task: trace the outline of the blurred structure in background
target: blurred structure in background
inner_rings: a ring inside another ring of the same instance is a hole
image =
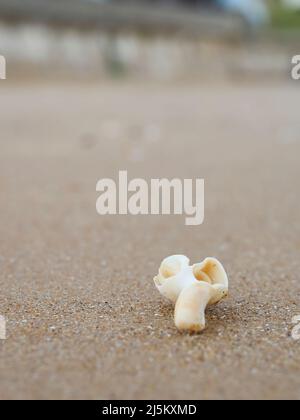
[[[257,27],[267,23],[269,20],[269,15],[268,8],[266,4],[263,0],[219,0],[220,5],[222,5],[224,9],[234,13],[236,13],[243,17],[247,23],[254,27]]]
[[[300,0],[282,0],[283,5],[287,8],[294,10],[300,10]]]
[[[0,53],[7,58],[10,74],[49,76],[67,75],[77,77],[131,76],[142,78],[156,78],[165,80],[192,77],[242,76],[255,73],[273,75],[285,74],[289,61],[288,57],[295,41],[278,42],[277,35],[265,28],[270,24],[273,11],[277,18],[276,23],[281,24],[283,7],[293,8],[292,16],[300,3],[296,0],[271,1],[255,0],[143,0],[138,1],[98,0],[0,0]]]

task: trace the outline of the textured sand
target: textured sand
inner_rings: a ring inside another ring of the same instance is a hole
[[[300,314],[300,225],[299,166],[300,142],[299,94],[296,84],[265,86],[168,86],[96,85],[11,85],[2,83],[0,87],[0,209],[0,313],[7,318],[8,340],[0,342],[1,361],[0,398],[92,398],[175,398],[300,398],[300,343],[292,339],[292,316]],[[100,217],[95,213],[96,181],[103,177],[115,177],[119,169],[128,169],[130,177],[201,177],[206,179],[206,217],[204,225],[196,228],[185,227],[183,217]],[[209,255],[220,258],[228,270],[231,281],[230,299],[207,311],[208,329],[200,336],[180,335],[174,328],[171,308],[154,289],[152,281],[162,258],[173,253],[185,253],[195,262]]]

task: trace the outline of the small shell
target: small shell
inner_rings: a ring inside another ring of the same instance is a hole
[[[228,277],[222,264],[216,258],[206,258],[203,262],[190,266],[190,260],[186,257],[182,255],[177,255],[166,258],[161,264],[158,275],[154,279],[155,284],[160,293],[176,305],[175,312],[175,324],[180,330],[197,331],[202,331],[205,326],[205,310],[208,305],[216,304],[228,295]]]

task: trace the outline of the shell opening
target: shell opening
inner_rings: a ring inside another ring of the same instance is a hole
[[[201,268],[201,265],[194,265],[193,268],[193,273],[196,280],[208,283],[208,284],[212,284],[212,280],[210,279],[209,275],[204,272]]]
[[[183,266],[188,265],[189,261],[186,257],[182,256],[173,256],[175,257],[170,257],[164,260],[160,268],[160,274],[163,278],[167,279],[171,277],[175,276],[182,270]]]
[[[211,284],[225,284],[226,282],[227,277],[225,272],[223,268],[220,263],[214,259],[206,259],[202,267],[202,271],[206,274],[207,274],[211,281]]]

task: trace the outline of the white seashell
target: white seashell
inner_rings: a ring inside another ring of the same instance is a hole
[[[163,261],[159,270],[159,274],[154,279],[155,284],[160,293],[175,304],[175,325],[179,330],[193,332],[199,332],[205,329],[205,311],[208,305],[216,304],[228,295],[228,277],[222,264],[216,258],[207,258],[201,263],[190,266],[190,261],[187,257],[180,255],[176,255],[167,258]]]

